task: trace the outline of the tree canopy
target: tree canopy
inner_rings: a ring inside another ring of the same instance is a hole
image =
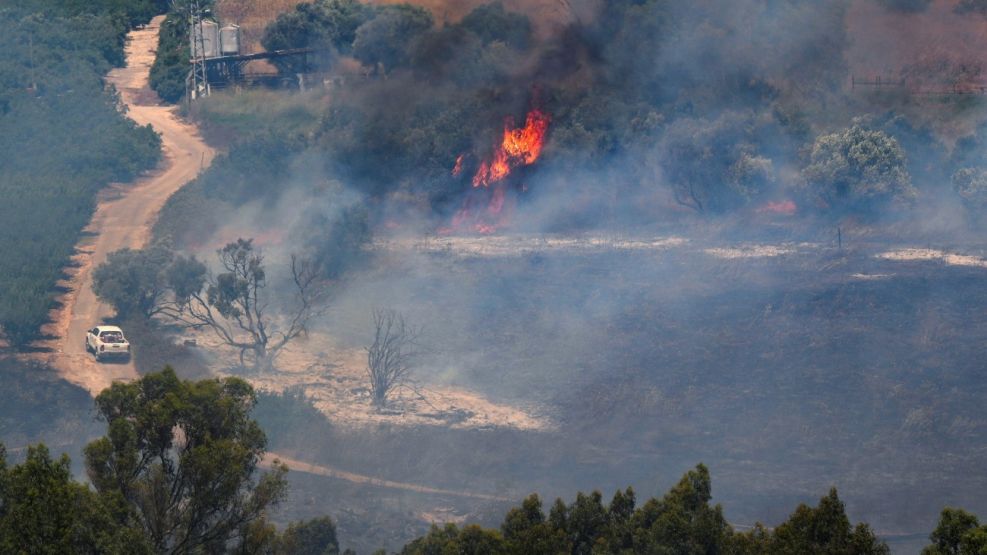
[[[409,543],[401,553],[405,555],[427,555],[438,553],[543,554],[637,553],[718,554],[736,554],[843,553],[885,555],[890,551],[865,523],[852,527],[835,490],[821,499],[818,507],[800,506],[787,520],[772,531],[759,524],[749,532],[739,533],[727,522],[719,505],[711,506],[711,481],[708,469],[701,464],[685,474],[679,482],[661,498],[651,498],[637,508],[635,492],[631,489],[616,492],[609,504],[604,504],[600,493],[578,494],[574,502],[568,505],[557,499],[546,516],[537,494],[530,496],[508,512],[499,530],[485,530],[476,526],[467,526],[461,529],[453,525],[432,528],[428,534]]]
[[[125,249],[108,254],[107,262],[94,269],[92,288],[97,297],[109,303],[117,310],[118,316],[125,318],[138,315],[148,318],[157,313],[164,301],[164,297],[167,292],[166,270],[170,268],[175,255],[170,250],[160,245],[155,245],[143,250]]]
[[[276,462],[270,472],[260,473],[258,467],[267,439],[250,414],[256,400],[253,388],[238,378],[192,382],[179,380],[169,367],[128,384],[116,383],[95,399],[100,417],[108,423],[107,435],[89,444],[84,451],[90,485],[73,480],[68,455],[54,459],[44,445],[28,447],[24,461],[9,467],[4,446],[0,443],[0,552],[56,554],[68,553],[147,554],[180,553],[264,553],[274,555],[335,555],[340,553],[335,524],[328,516],[289,524],[281,534],[267,519],[269,512],[282,501],[287,491],[286,467]]]
[[[725,114],[715,121],[696,118],[681,118],[669,126],[656,149],[659,175],[655,178],[667,180],[678,202],[700,212],[722,212],[757,197],[774,179],[773,161],[760,154],[756,141],[755,124],[750,117],[742,114]]]
[[[379,66],[387,70],[408,65],[410,58],[410,52],[418,39],[435,24],[431,13],[423,8],[406,5],[395,5],[380,8],[378,14],[358,28],[352,45],[354,57],[369,66]]]
[[[980,525],[978,517],[959,508],[947,507],[941,511],[940,519],[936,528],[930,535],[931,544],[922,550],[922,555],[980,555],[987,552],[987,525]]]
[[[813,145],[810,157],[810,163],[803,172],[811,191],[832,208],[875,208],[895,200],[908,200],[916,195],[906,165],[906,156],[897,141],[882,131],[868,130],[858,124],[838,132],[820,136]]]
[[[86,486],[72,480],[69,458],[64,455],[58,459],[53,459],[44,445],[29,448],[24,463],[7,468],[4,449],[0,444],[0,551],[7,553],[32,553],[47,554],[76,553],[151,553],[150,546],[139,531],[119,522],[112,506]]]
[[[266,511],[280,502],[286,493],[285,466],[277,466],[270,472],[255,476],[265,450],[266,437],[256,422],[248,416],[256,400],[253,388],[238,378],[190,382],[179,380],[172,369],[166,368],[163,372],[147,375],[132,383],[116,383],[96,397],[98,414],[108,425],[108,435],[91,443],[85,448],[86,464],[90,480],[100,494],[126,507],[129,518],[142,530],[156,552],[179,553],[222,550],[228,545],[244,541],[251,524],[262,519]]]
[[[356,37],[357,29],[375,16],[377,10],[373,6],[356,0],[318,0],[311,3],[301,3],[294,10],[280,14],[277,19],[266,28],[261,43],[267,51],[301,48],[311,48],[323,52],[316,55],[316,64],[321,67],[330,67],[334,54],[350,54]],[[308,68],[301,67],[297,61],[277,61],[279,69],[288,74],[304,71]]]
[[[114,181],[125,182],[155,165],[160,158],[160,139],[150,127],[139,127],[122,113],[115,93],[104,86],[103,77],[112,66],[123,64],[123,46],[128,23],[144,19],[150,2],[46,2],[21,0],[0,8],[0,48],[5,53],[0,63],[0,231],[9,247],[0,261],[0,326],[7,342],[22,347],[35,338],[48,315],[55,292],[54,288],[71,256],[80,233],[93,213],[96,191]]]

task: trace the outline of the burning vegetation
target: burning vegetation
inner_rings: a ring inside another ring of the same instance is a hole
[[[503,139],[490,159],[483,161],[472,180],[473,187],[488,187],[507,178],[515,167],[533,165],[540,157],[550,122],[550,117],[536,108],[527,114],[525,127],[515,128],[513,118],[507,118],[504,128]]]
[[[524,191],[524,184],[509,184],[508,179],[516,168],[533,165],[538,161],[544,146],[550,123],[550,116],[535,107],[528,113],[524,127],[515,127],[513,117],[506,118],[501,142],[496,146],[492,155],[481,162],[472,179],[472,188],[486,190],[481,193],[472,193],[465,198],[462,206],[452,218],[451,227],[442,228],[441,233],[446,234],[457,231],[468,231],[484,234],[492,233],[508,224],[510,209],[505,210],[505,205],[513,205],[513,195],[508,200],[508,191]],[[462,173],[465,154],[461,154],[457,158],[451,175],[458,176]]]

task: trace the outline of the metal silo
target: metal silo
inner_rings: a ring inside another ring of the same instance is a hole
[[[224,27],[220,30],[220,51],[223,56],[240,55],[240,27],[234,24],[231,24]]]
[[[219,33],[219,26],[216,22],[208,20],[204,20],[197,26],[193,28],[191,51],[194,58],[214,58],[220,56]]]

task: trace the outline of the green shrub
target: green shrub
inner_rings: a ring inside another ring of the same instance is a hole
[[[95,193],[110,182],[128,181],[156,164],[160,156],[160,139],[150,127],[139,127],[121,113],[116,95],[105,88],[102,79],[112,65],[121,63],[127,23],[144,16],[123,10],[100,12],[103,2],[58,4],[22,2],[18,8],[0,10],[0,48],[5,54],[0,63],[0,201],[0,234],[5,242],[4,256],[0,260],[0,329],[13,346],[24,346],[36,337],[52,306],[53,288],[73,253],[81,231],[93,214]]]

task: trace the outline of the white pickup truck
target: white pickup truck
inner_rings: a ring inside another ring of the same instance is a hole
[[[130,345],[120,328],[115,326],[97,326],[87,331],[85,347],[87,351],[93,353],[97,361],[101,361],[105,358],[112,357],[118,357],[126,359],[130,357]]]

